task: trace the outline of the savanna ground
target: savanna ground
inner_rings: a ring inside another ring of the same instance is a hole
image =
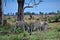
[[[57,29],[60,29],[60,22],[56,23],[48,23],[48,28],[47,32],[43,31],[36,31],[31,34],[33,35],[29,35],[29,33],[27,32],[25,32],[26,36],[29,40],[60,40],[60,31]],[[23,38],[24,34],[25,33],[16,34],[10,33],[12,34],[0,34],[0,40],[22,40],[24,37]],[[10,16],[10,18],[11,19],[7,19],[9,18],[9,16],[7,16],[4,18],[9,20],[7,20],[7,21],[10,25],[12,28],[15,23],[16,19],[16,17]],[[34,20],[30,21],[32,20],[28,20],[29,16],[25,16],[25,18],[28,22],[26,23],[37,21],[35,20],[39,17],[35,17]],[[0,27],[0,31],[2,29],[4,32],[5,30],[4,30],[1,28]],[[12,30],[7,28],[9,30],[6,30],[6,31]]]

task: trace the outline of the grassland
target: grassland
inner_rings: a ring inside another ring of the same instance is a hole
[[[26,34],[29,40],[60,40],[60,32],[57,32],[57,30],[51,30],[47,32],[42,32],[44,31],[40,32],[33,32],[32,35],[30,35]],[[23,33],[19,33],[21,34],[10,34],[4,35],[0,35],[0,40],[21,40],[25,37],[23,37]]]
[[[48,23],[48,27],[51,29],[47,30],[47,32],[43,31],[36,31],[31,34],[33,35],[29,35],[29,33],[28,32],[24,32],[26,33],[26,37],[30,40],[60,40],[60,31],[58,31],[58,28],[60,28],[60,22],[56,23]],[[23,37],[24,33],[16,34],[10,33],[12,34],[0,34],[0,40],[21,40],[25,37]],[[8,23],[11,23],[9,24],[14,25],[16,21],[15,22],[16,17],[12,17],[12,15],[9,20],[8,17],[9,16],[5,17],[7,19]],[[28,21],[29,16],[27,17],[26,15],[25,18],[28,22],[32,22],[29,20]],[[35,17],[34,20],[31,20],[33,21],[37,21],[35,20],[39,17]],[[13,20],[13,18],[14,18],[14,19]],[[13,27],[13,26],[12,25],[12,27]]]

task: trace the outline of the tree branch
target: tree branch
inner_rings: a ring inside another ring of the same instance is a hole
[[[24,9],[27,8],[33,8],[33,6],[28,6],[24,7]]]
[[[33,6],[32,4],[30,7],[29,3],[30,5],[30,1],[27,6],[24,7],[24,9],[27,8],[33,8],[35,6],[41,4],[39,3],[43,1],[41,0],[38,1],[40,2],[36,3],[36,1],[34,0]],[[32,0],[31,1],[32,3]]]

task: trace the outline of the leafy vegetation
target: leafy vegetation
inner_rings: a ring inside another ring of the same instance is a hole
[[[22,40],[24,38],[24,34],[29,40],[59,40],[60,38],[60,36],[58,35],[60,35],[57,31],[53,30],[51,30],[47,32],[32,32],[34,33],[30,36],[27,32],[25,33],[15,34],[3,35],[5,36],[1,35],[0,36],[0,40]]]
[[[58,31],[60,27],[60,23],[49,23],[48,27],[50,28],[51,27],[51,29],[50,29],[46,32],[42,31],[40,32],[36,31],[31,34],[33,35],[29,35],[29,33],[27,32],[22,33],[24,32],[21,33],[21,32],[20,31],[22,30],[18,29],[19,33],[20,32],[20,34],[15,34],[11,33],[13,34],[9,34],[1,35],[0,33],[0,40],[21,40],[25,37],[29,39],[30,40],[59,40],[60,38],[60,32],[58,32]],[[5,29],[7,31],[11,28],[9,27],[1,26],[0,24],[0,31],[4,31],[5,33]]]

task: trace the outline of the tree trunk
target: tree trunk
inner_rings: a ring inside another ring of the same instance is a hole
[[[0,24],[4,25],[3,24],[3,17],[2,6],[2,0],[0,0]]]
[[[17,16],[18,14],[17,19],[17,23],[16,21],[17,24],[15,25],[20,26],[22,26],[24,33],[25,31],[25,26],[24,15],[24,0],[17,0],[18,4],[18,12]]]
[[[17,0],[18,2],[18,16],[17,20],[19,21],[23,21],[24,17],[24,8],[23,10],[24,6],[24,0]]]

